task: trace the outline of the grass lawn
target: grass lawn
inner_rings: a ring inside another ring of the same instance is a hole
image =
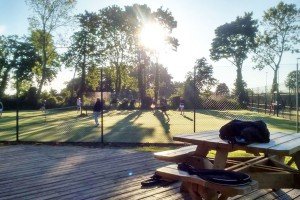
[[[129,111],[118,111],[114,110],[104,113],[104,141],[109,142],[132,142],[167,143],[172,141],[172,137],[177,134],[188,133],[192,133],[194,129],[194,116],[193,111],[186,111],[184,116],[180,115],[180,111],[175,111],[169,110],[168,113],[170,120],[168,121],[165,115],[158,110],[154,114],[150,111],[141,111],[137,110]],[[39,141],[44,142],[49,141],[66,142],[92,142],[101,140],[101,127],[95,127],[91,110],[88,112],[88,116],[79,116],[75,108],[62,112],[59,110],[48,110],[46,114],[40,111],[21,111],[19,114],[20,118],[19,123],[19,139],[23,141]],[[211,130],[217,130],[223,125],[232,119],[251,120],[264,120],[268,125],[269,131],[278,131],[293,132],[295,129],[295,122],[285,119],[260,113],[243,110],[233,111],[198,110],[196,114],[196,132]],[[0,118],[0,141],[14,141],[16,138],[16,121],[15,112],[4,112],[2,118]]]

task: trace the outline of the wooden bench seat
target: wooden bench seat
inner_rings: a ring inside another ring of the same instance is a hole
[[[178,163],[179,162],[183,162],[182,160],[186,158],[188,156],[192,156],[196,150],[197,146],[198,145],[190,145],[192,146],[188,146],[180,148],[173,150],[169,150],[161,152],[154,153],[154,157],[159,160],[165,161]]]
[[[189,188],[186,189],[191,193],[191,189],[195,190],[195,187],[197,187],[196,191],[197,190],[202,190],[201,194],[202,192],[203,194],[203,190],[208,190],[221,193],[221,194],[227,198],[227,197],[246,194],[258,188],[258,184],[257,182],[253,180],[249,184],[241,186],[236,186],[226,185],[214,183],[204,180],[199,177],[195,175],[190,175],[186,172],[181,170],[178,170],[176,164],[172,164],[165,167],[160,168],[156,170],[156,173],[164,178],[172,180],[179,180],[183,182],[186,186],[189,185]],[[208,198],[202,197],[206,199],[210,199],[212,198]]]
[[[208,169],[213,168],[213,164],[214,160],[213,158],[202,158],[195,156],[194,156],[197,146],[198,145],[190,145],[192,146],[188,146],[180,148],[174,150],[170,150],[159,152],[154,153],[154,157],[159,160],[175,163],[180,163],[184,162],[194,166],[195,167],[203,168],[207,168]],[[258,157],[252,157],[246,156],[248,157],[240,157],[229,159],[228,158],[226,168],[231,166],[236,165],[242,162],[245,162]]]

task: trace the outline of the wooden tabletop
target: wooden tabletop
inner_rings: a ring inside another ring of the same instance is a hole
[[[230,144],[226,141],[219,138],[219,131],[210,131],[208,132],[199,133],[185,134],[172,137],[175,141],[179,141],[194,144],[200,146],[204,146],[210,149],[214,150],[219,149],[223,149],[227,151],[243,150],[251,152],[257,152],[269,154],[280,155],[288,156],[300,151],[300,133],[288,133],[276,132],[270,134],[270,143],[255,143],[248,145],[243,146],[235,144],[235,145]]]

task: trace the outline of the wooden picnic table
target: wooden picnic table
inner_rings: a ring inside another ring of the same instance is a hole
[[[272,189],[289,188],[300,188],[300,171],[288,165],[294,162],[299,170],[300,168],[300,133],[271,133],[269,143],[257,143],[246,145],[231,144],[219,138],[219,131],[210,131],[203,133],[196,133],[179,135],[172,138],[177,141],[193,144],[193,146],[182,150],[157,153],[156,158],[177,163],[181,162],[185,162],[197,168],[208,169],[222,169],[242,172],[250,175],[252,180],[256,181],[259,189],[263,189],[268,188]],[[182,188],[193,187],[197,184],[198,189],[188,189],[193,199],[199,199],[203,197],[206,199],[217,199],[217,192],[223,194],[222,198],[225,199],[228,197],[249,192],[249,188],[230,187],[214,185],[208,184],[204,181],[194,181],[185,174],[182,180],[182,172],[175,173],[175,167],[171,165],[156,171],[168,178],[177,178],[183,181]],[[237,150],[243,150],[255,156],[237,157],[229,157],[228,154]],[[215,158],[208,158],[208,152],[215,149]],[[292,157],[286,165],[284,161],[286,156]],[[195,149],[191,152],[187,151],[188,148]],[[193,184],[187,184],[190,179]],[[211,191],[215,186],[215,191]],[[250,189],[255,189],[255,187],[250,187]]]

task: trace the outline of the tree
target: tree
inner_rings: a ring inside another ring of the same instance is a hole
[[[101,28],[99,32],[101,36],[101,41],[105,47],[105,55],[109,62],[109,65],[113,67],[112,75],[114,75],[114,88],[116,97],[118,97],[121,90],[124,86],[126,81],[129,77],[128,75],[133,59],[133,54],[132,50],[133,42],[130,37],[130,30],[126,23],[125,12],[124,10],[117,6],[111,6],[103,9],[99,11],[99,15],[101,22]]]
[[[25,85],[29,87],[28,82],[32,82],[33,73],[33,69],[36,63],[39,59],[36,53],[36,50],[31,42],[26,38],[20,38],[16,36],[11,36],[5,37],[3,35],[0,39],[0,98],[2,97],[7,86],[8,82],[10,76],[19,81],[19,85],[22,84],[23,86],[23,90],[26,90]]]
[[[225,96],[229,96],[229,90],[228,86],[224,83],[221,83],[217,85],[216,92],[215,91],[216,95]]]
[[[41,38],[41,49],[42,55],[41,53],[42,58],[41,65],[41,78],[39,82],[38,90],[37,95],[39,99],[43,87],[46,81],[47,77],[47,68],[49,56],[53,52],[48,52],[47,49],[48,45],[51,44],[50,37],[55,30],[60,27],[66,25],[67,22],[70,22],[70,11],[74,8],[76,1],[74,0],[26,0],[27,5],[30,7],[33,13],[33,16],[29,18],[30,26],[32,30],[38,30],[42,33],[40,34]]]
[[[33,30],[31,33],[30,39],[36,50],[36,51],[41,59],[38,60],[34,69],[35,78],[36,78],[38,85],[38,91],[37,95],[38,99],[40,97],[39,93],[39,89],[41,89],[43,85],[51,82],[56,76],[60,68],[59,57],[59,56],[54,45],[54,41],[52,35],[48,34],[45,36],[42,30]],[[43,68],[43,53],[45,50],[47,57],[46,68]],[[46,46],[44,47],[43,45],[43,41],[46,37]]]
[[[197,60],[195,64],[194,69],[196,72],[196,88],[199,92],[200,93],[206,90],[210,90],[212,86],[213,86],[216,84],[216,80],[217,79],[213,78],[213,67],[207,63],[207,61],[204,57],[202,58]]]
[[[71,67],[76,69],[75,70],[80,76],[81,81],[80,83],[80,87],[77,92],[77,95],[83,99],[83,96],[86,91],[87,87],[87,74],[90,69],[95,71],[95,65],[97,64],[97,60],[101,55],[100,50],[99,52],[99,45],[103,44],[99,41],[99,37],[97,36],[97,32],[100,25],[99,17],[96,13],[84,11],[86,13],[77,15],[77,19],[79,23],[79,30],[73,34],[71,40],[71,44],[67,52],[63,55],[63,60],[67,67]],[[90,76],[89,83],[92,80],[96,80]],[[94,83],[92,83],[92,87],[96,87]]]
[[[24,93],[26,91],[31,87],[33,80],[34,73],[34,69],[39,61],[41,60],[34,45],[28,38],[26,38],[21,41],[18,41],[17,44],[16,48],[14,52],[14,61],[13,63],[14,67],[13,76],[18,83],[17,87],[19,87],[20,94]],[[32,101],[36,101],[38,99],[32,99]]]
[[[157,86],[158,88],[158,86],[156,82],[157,81],[156,77],[157,75],[157,71],[159,71],[159,81],[160,81],[158,90],[161,97],[167,98],[169,97],[174,93],[175,89],[173,85],[172,80],[173,77],[169,74],[168,69],[159,64],[155,63],[152,63],[149,68],[148,83],[147,82],[148,87],[153,89],[153,92],[155,95],[154,90]]]
[[[13,64],[14,56],[14,50],[16,49],[17,37],[18,36],[10,36],[6,37],[2,36],[0,38],[0,98],[2,98],[4,94],[4,92],[7,86],[9,77],[9,73],[10,73],[14,66]]]
[[[208,93],[209,90],[210,92],[211,87],[215,85],[216,84],[216,80],[213,76],[213,69],[212,65],[209,65],[204,57],[203,58],[197,59],[194,68],[194,72],[188,72],[186,82],[185,80],[184,93],[184,98],[187,102],[188,107],[194,107],[194,106],[198,108],[200,105],[199,103],[200,93]]]
[[[190,72],[187,76],[187,78],[184,84],[183,99],[184,97],[186,107],[189,108],[199,108],[200,106],[200,95],[199,90],[196,89],[195,84],[195,80],[191,73]]]
[[[300,38],[299,32],[300,30],[299,22],[300,18],[300,9],[297,9],[295,4],[286,4],[281,2],[275,7],[273,7],[264,12],[263,19],[261,23],[263,29],[263,33],[260,33],[257,38],[258,47],[256,51],[256,55],[254,56],[253,60],[257,63],[255,67],[261,70],[267,66],[271,68],[274,72],[272,87],[272,92],[277,91],[278,93],[278,85],[277,80],[278,72],[282,59],[284,52],[293,52],[298,51],[297,44],[299,44]]]
[[[237,17],[236,20],[218,27],[215,31],[216,36],[213,40],[212,45],[210,52],[211,59],[217,61],[224,58],[233,64],[237,69],[237,77],[235,83],[236,90],[235,88],[236,95],[240,104],[247,100],[247,96],[246,91],[244,87],[244,82],[242,76],[242,69],[244,61],[248,58],[247,54],[256,48],[255,40],[257,29],[257,21],[252,19],[252,13],[245,13],[243,17]]]
[[[133,52],[135,52],[135,58],[134,63],[138,64],[136,66],[138,74],[138,85],[142,104],[142,108],[144,107],[143,103],[146,96],[147,74],[146,69],[150,64],[150,56],[152,52],[147,49],[146,47],[142,46],[140,41],[139,34],[144,25],[148,23],[153,22],[157,23],[168,31],[165,39],[166,41],[166,45],[170,45],[175,51],[179,44],[177,39],[171,36],[172,30],[177,27],[177,23],[171,13],[168,9],[164,10],[165,9],[160,8],[153,12],[151,10],[147,5],[134,4],[133,6],[125,6],[125,17],[126,23],[129,28],[130,38],[133,42]],[[160,89],[156,86],[156,90]],[[157,91],[154,92],[157,93]]]
[[[296,71],[294,71],[290,72],[287,76],[287,77],[285,81],[285,85],[288,89],[289,87],[289,90],[296,90],[296,73],[297,75]],[[298,70],[298,77],[300,77],[300,73]]]

